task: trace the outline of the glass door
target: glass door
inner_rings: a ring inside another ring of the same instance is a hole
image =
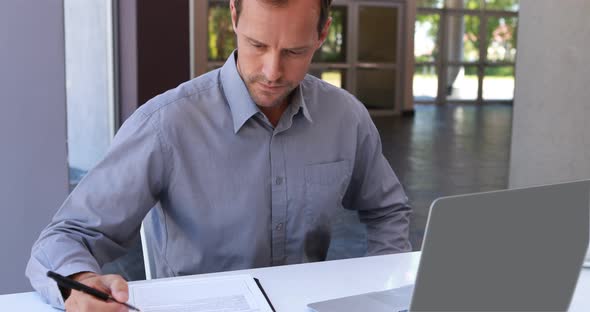
[[[379,111],[399,112],[401,100],[400,84],[401,78],[401,47],[400,43],[403,17],[402,3],[363,2],[357,4],[356,13],[354,41],[353,64],[354,72],[352,76],[355,94],[369,109]]]
[[[402,94],[401,90],[403,73],[403,37],[405,1],[377,1],[333,0],[331,12],[332,22],[327,39],[314,56],[309,73],[346,90],[358,97],[372,112],[401,113]],[[235,38],[231,27],[229,9],[229,0],[210,0],[202,2],[194,1],[192,13],[194,22],[193,34],[195,39],[193,57],[197,75],[221,66],[228,55],[235,47]]]
[[[86,173],[104,157],[114,135],[117,123],[115,86],[116,82],[114,44],[113,1],[91,0],[82,2],[75,0],[66,0],[63,3],[64,11],[65,49],[66,63],[66,90],[67,141],[70,190],[74,188]]]
[[[415,28],[414,45],[415,68],[413,84],[414,99],[416,103],[456,103],[512,102],[514,91],[514,73],[519,0],[418,0]]]
[[[314,54],[313,61],[310,67],[309,73],[338,87],[345,89],[350,90],[347,84],[347,78],[350,66],[347,62],[348,56],[347,52],[348,30],[348,7],[343,5],[333,5],[330,14],[332,21],[327,38],[320,49]]]

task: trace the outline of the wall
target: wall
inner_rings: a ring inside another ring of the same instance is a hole
[[[590,46],[590,24],[587,19],[590,9],[590,2],[586,0],[555,1],[551,0],[522,0],[519,21],[515,100],[513,116],[513,126],[509,186],[514,187],[590,178],[590,110],[590,66],[588,66]]]
[[[189,1],[136,0],[136,13],[137,27],[136,31],[137,53],[137,76],[138,98],[140,105],[157,95],[177,86],[181,83],[190,79],[190,56]]]
[[[118,14],[118,35],[119,108],[121,122],[127,119],[135,109],[153,97],[175,87],[191,78],[189,11],[189,1],[130,0],[117,2]],[[203,8],[202,3],[196,7]]]
[[[0,237],[0,248],[2,252],[0,270],[0,294],[32,290],[24,274],[25,267],[30,254],[30,248],[41,230],[49,221],[67,194],[66,135],[63,5],[61,0],[42,1],[32,0],[1,0],[0,5],[0,106],[0,195],[1,200]]]
[[[65,51],[64,32],[64,0],[1,0],[0,5],[0,132],[0,195],[2,199],[0,225],[0,248],[2,252],[0,270],[0,294],[32,290],[24,274],[32,244],[49,221],[68,194]],[[118,55],[120,59],[120,119],[124,120],[140,103],[190,78],[188,1],[172,1],[168,4],[155,0],[142,0],[141,5],[134,1],[118,1],[120,36]],[[85,153],[82,158],[72,155],[72,163],[86,166],[97,159],[97,153]],[[69,55],[84,67],[84,63],[92,62],[93,51],[83,51],[77,55]],[[72,47],[85,44],[79,28],[69,33]],[[76,110],[81,107],[71,107],[78,114],[105,114],[104,107],[97,104],[95,110]],[[80,83],[80,79],[85,79],[79,68],[70,68],[71,83]],[[70,133],[72,140],[83,140],[94,137],[79,133]],[[106,21],[94,21],[99,27],[93,30],[99,32]],[[73,95],[72,100],[83,101],[83,93]],[[68,15],[74,21],[83,22],[79,16]],[[69,2],[71,10],[76,5],[73,0]],[[104,148],[106,142],[102,142],[100,149]],[[103,128],[107,121],[102,119]]]
[[[511,188],[574,180],[590,179],[590,111],[590,68],[588,64],[590,47],[590,23],[586,20],[590,9],[590,2],[586,0],[555,1],[551,0],[521,0],[518,36],[519,43],[517,57],[515,95],[509,184]],[[590,250],[586,258],[590,259]]]

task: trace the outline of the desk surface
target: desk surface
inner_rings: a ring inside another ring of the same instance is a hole
[[[402,254],[350,259],[247,270],[207,274],[199,276],[214,276],[241,273],[247,273],[260,279],[262,284],[276,309],[282,312],[298,312],[307,311],[306,305],[311,302],[375,291],[380,291],[413,283],[418,268],[420,252]],[[57,311],[43,303],[38,295],[33,292],[23,293],[0,296],[0,310],[23,311]],[[569,311],[590,311],[590,276],[590,269],[583,269]],[[150,281],[137,281],[132,284],[146,283]],[[189,276],[181,278],[192,278]]]

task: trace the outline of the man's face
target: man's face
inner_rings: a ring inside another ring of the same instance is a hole
[[[303,79],[308,70],[314,51],[320,47],[329,26],[329,21],[320,36],[317,30],[320,7],[318,0],[300,0],[290,1],[285,7],[275,7],[257,0],[243,0],[241,12],[236,26],[236,11],[232,1],[231,7],[234,30],[237,36],[238,56],[238,70],[248,89],[251,96],[256,104],[262,108],[274,108],[280,106]]]

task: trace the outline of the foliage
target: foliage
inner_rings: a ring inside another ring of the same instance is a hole
[[[517,10],[519,4],[519,0],[485,0],[486,6],[487,9],[502,10],[510,11]]]
[[[346,7],[333,7],[331,10],[332,23],[329,29],[327,37],[321,48],[315,53],[313,60],[315,62],[346,62],[345,53],[346,43],[345,45],[346,33]]]
[[[507,76],[511,77],[514,76],[514,68],[511,66],[490,66],[485,69],[485,75],[488,76],[503,76],[503,77]]]
[[[441,8],[443,4],[443,0],[418,0],[417,3],[417,7],[438,8]]]
[[[494,61],[513,61],[514,56],[511,51],[516,48],[517,44],[517,18],[513,17],[488,18],[488,20],[488,34],[486,43],[488,48],[499,50],[501,50],[496,53],[505,52],[502,54],[495,55],[494,51],[488,51],[488,59]]]
[[[478,73],[476,72],[478,71],[476,66],[466,66],[464,69],[464,74],[467,76],[477,76]]]
[[[510,11],[518,9],[519,0],[464,0],[464,8],[469,9],[475,9],[484,8],[483,4],[484,2],[487,9],[502,10]],[[445,4],[445,0],[417,0],[417,7],[428,8],[442,8]]]
[[[485,69],[485,76],[510,76],[510,77],[514,75],[514,68],[511,66],[487,66]],[[466,76],[471,76],[469,75],[477,76],[477,67],[475,66],[466,66],[464,72]]]
[[[424,15],[426,14],[418,14],[416,17],[416,23],[426,26],[429,26],[428,35],[429,38],[436,43],[434,49],[430,55],[420,55],[416,57],[416,62],[428,62],[433,61],[438,58],[439,54],[439,48],[437,43],[437,39],[439,28],[440,15],[438,14]]]
[[[496,38],[496,45],[501,45],[507,52],[505,56],[501,56],[498,60],[504,60],[511,61],[513,56],[509,53],[512,49],[516,49],[517,37],[517,19],[512,17],[497,17],[489,16],[488,19],[486,36],[483,42],[488,48]],[[480,40],[479,36],[480,18],[476,15],[464,15],[464,55],[478,55]],[[440,20],[440,14],[417,14],[416,23],[430,25],[428,35],[436,43],[439,30]],[[511,10],[518,6],[518,0],[486,0],[485,2],[488,9],[494,9]],[[439,48],[437,44],[431,55],[420,55],[416,57],[416,62],[428,62],[439,57]],[[437,4],[443,2],[438,0],[421,0],[417,3],[419,7],[436,7]],[[479,0],[466,0],[465,5],[467,9],[481,9]]]
[[[236,47],[236,42],[231,23],[231,15],[228,6],[223,4],[212,4],[209,9],[208,24],[208,54],[209,60],[216,61],[214,60],[222,61],[226,59]],[[345,62],[346,17],[346,8],[342,7],[334,7],[331,12],[332,22],[327,38],[322,47],[314,57],[314,61],[331,62]]]
[[[227,5],[214,5],[209,8],[208,25],[208,56],[210,60],[220,60],[222,61],[226,59],[236,47],[236,42],[231,23],[231,16],[229,8]]]

